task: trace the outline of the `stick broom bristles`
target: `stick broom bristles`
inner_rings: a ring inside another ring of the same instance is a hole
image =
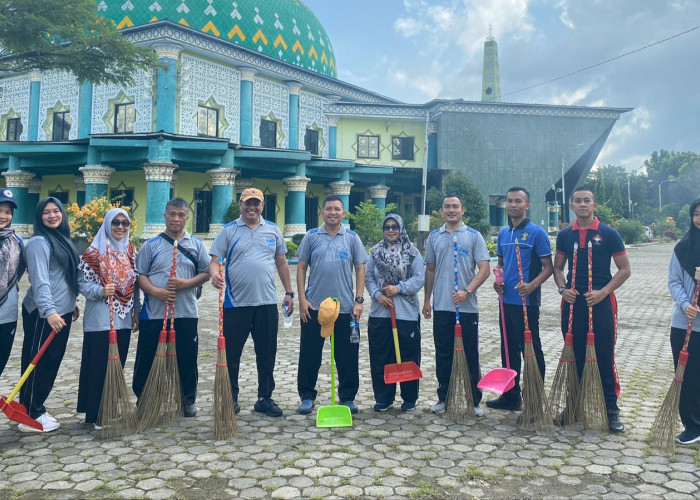
[[[133,405],[130,398],[130,393],[125,379],[118,348],[116,331],[110,329],[109,336],[109,346],[106,376],[97,421],[100,428],[97,433],[100,438],[113,438],[128,433],[134,433],[138,427]]]
[[[231,384],[227,368],[226,347],[226,342],[223,333],[223,309],[224,285],[219,290],[219,330],[217,359],[215,375],[214,400],[214,418],[212,431],[214,439],[219,440],[229,439],[237,434],[237,424]],[[220,275],[223,280],[223,259],[219,258],[219,269]]]
[[[139,423],[139,430],[143,430],[148,427],[155,426],[158,422],[165,397],[167,382],[167,369],[166,364],[167,342],[167,332],[164,327],[159,334],[159,340],[154,360],[142,392],[137,409],[137,415]]]

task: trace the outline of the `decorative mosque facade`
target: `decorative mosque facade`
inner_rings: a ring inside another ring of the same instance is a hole
[[[263,216],[278,224],[287,238],[320,224],[319,205],[327,194],[338,194],[350,209],[365,200],[382,207],[395,202],[403,213],[421,212],[422,185],[440,187],[444,174],[461,169],[473,180],[489,204],[490,222],[494,230],[506,225],[505,193],[510,185],[524,185],[532,192],[531,220],[555,231],[563,193],[567,195],[589,172],[618,117],[629,109],[501,103],[496,42],[490,38],[485,42],[482,101],[435,100],[422,104],[407,104],[337,79],[337,65],[331,41],[317,17],[300,1],[222,0],[96,0],[98,13],[112,20],[133,43],[151,46],[159,57],[159,68],[134,74],[132,86],[80,84],[71,74],[56,71],[0,75],[0,171],[6,186],[12,188],[20,204],[12,224],[20,234],[30,235],[36,201],[51,194],[66,202],[83,204],[99,196],[117,197],[130,206],[145,239],[162,232],[165,202],[176,195],[192,204],[188,232],[211,237],[221,229],[228,206],[243,189],[252,186],[262,189],[266,199]]]

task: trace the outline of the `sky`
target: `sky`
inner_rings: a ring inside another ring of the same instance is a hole
[[[502,101],[506,102],[635,108],[618,119],[595,165],[621,165],[631,171],[638,169],[654,150],[700,152],[700,0],[312,0],[304,0],[326,29],[335,53],[339,79],[407,103],[423,103],[435,98],[459,98],[480,101],[484,42],[489,33],[489,25],[498,44]],[[518,91],[623,55],[631,51],[635,52],[610,62],[528,90]]]

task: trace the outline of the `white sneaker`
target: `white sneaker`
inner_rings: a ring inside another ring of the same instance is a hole
[[[21,432],[28,432],[43,433],[50,432],[56,430],[61,426],[55,419],[48,418],[46,412],[34,420],[43,426],[43,430],[24,424],[19,424],[17,429]]]
[[[57,419],[47,412],[46,412],[42,415],[44,416],[50,420],[57,423],[58,421]]]
[[[476,416],[479,417],[483,416],[483,410],[477,405],[478,406],[474,406],[474,411]]]
[[[431,412],[435,414],[441,414],[445,412],[446,408],[446,402],[444,401],[438,401],[438,403],[437,403],[432,407]]]
[[[103,426],[96,424],[98,423],[93,423],[94,430],[98,431],[103,429]]]

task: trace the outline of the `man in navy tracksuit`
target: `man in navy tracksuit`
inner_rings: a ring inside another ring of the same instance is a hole
[[[523,187],[511,187],[506,194],[506,207],[511,223],[499,232],[497,243],[498,267],[503,269],[503,283],[494,283],[495,292],[503,295],[503,307],[504,317],[499,325],[504,322],[508,342],[510,367],[517,372],[513,388],[497,398],[486,401],[488,408],[518,411],[522,408],[520,383],[521,363],[521,353],[524,353],[524,333],[523,296],[527,305],[528,317],[535,354],[543,380],[545,372],[545,361],[539,334],[539,310],[541,294],[540,286],[551,276],[553,270],[549,238],[546,232],[526,218],[527,211],[530,207],[529,192]],[[516,243],[519,247],[524,280],[520,280],[517,260]],[[501,340],[501,354],[503,366],[506,366],[505,351]]]
[[[554,266],[554,279],[563,298],[561,322],[562,332],[566,335],[569,311],[573,305],[573,323],[574,349],[579,377],[581,379],[585,362],[586,341],[588,329],[588,307],[593,307],[593,328],[597,361],[601,377],[610,430],[614,433],[624,433],[624,426],[619,417],[619,408],[617,404],[620,389],[614,362],[614,350],[616,338],[617,308],[614,291],[628,279],[631,273],[630,266],[623,242],[618,232],[609,226],[600,222],[594,215],[597,206],[593,192],[586,188],[576,188],[572,194],[570,207],[577,216],[573,224],[560,232],[557,238]],[[578,251],[575,288],[571,289],[571,270],[574,243],[578,243]],[[588,243],[592,243],[592,292],[588,291]],[[617,271],[613,277],[610,271],[611,259],[616,263]],[[563,274],[567,259],[569,263],[568,275]],[[563,425],[570,423],[559,416],[559,423]]]

